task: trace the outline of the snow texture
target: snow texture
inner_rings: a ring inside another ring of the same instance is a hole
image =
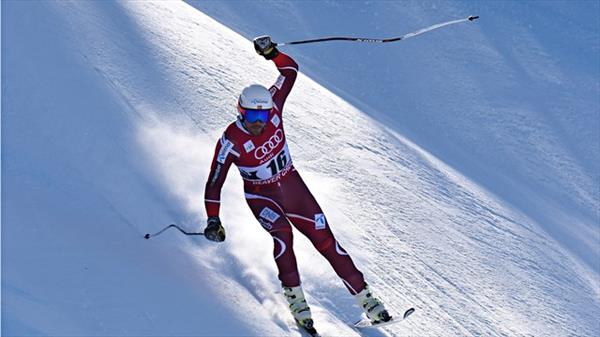
[[[40,2],[2,1],[2,336],[301,336],[287,310],[277,279],[270,236],[260,227],[245,204],[240,175],[232,168],[222,194],[222,220],[229,236],[219,245],[172,230],[146,241],[142,237],[174,222],[193,232],[204,228],[203,191],[215,142],[234,116],[238,92],[249,83],[273,84],[278,75],[272,64],[256,55],[248,38],[269,33],[278,41],[333,35],[397,36],[437,22],[481,14],[481,21],[448,27],[393,45],[327,43],[285,48],[299,62],[301,73],[284,112],[293,161],[323,208],[333,231],[393,314],[413,306],[418,310],[405,322],[376,330],[358,332],[348,325],[359,319],[361,311],[326,262],[298,232],[295,244],[303,285],[322,336],[594,336],[600,334],[599,237],[600,106],[598,81],[599,23],[597,2],[343,2]]]

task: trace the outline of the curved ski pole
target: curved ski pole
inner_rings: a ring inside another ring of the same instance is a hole
[[[146,239],[148,239],[152,237],[160,235],[162,233],[168,229],[172,227],[177,229],[182,233],[186,235],[204,235],[204,233],[200,232],[188,232],[184,230],[178,226],[174,224],[170,224],[172,225],[167,226],[161,230],[156,233],[152,234],[147,233],[144,237]]]
[[[473,21],[479,18],[479,16],[470,16],[466,18],[450,21],[437,24],[409,33],[403,35],[399,37],[390,38],[382,39],[372,38],[350,37],[328,37],[315,39],[305,40],[293,41],[282,43],[276,43],[276,46],[280,46],[311,43],[330,41],[343,41],[366,42],[384,43],[397,41],[404,40],[408,38],[412,37],[446,26],[458,23],[469,21]]]

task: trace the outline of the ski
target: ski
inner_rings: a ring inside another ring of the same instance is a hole
[[[315,326],[312,326],[309,328],[300,324],[297,322],[296,322],[298,327],[303,331],[310,335],[312,337],[320,337],[320,335],[314,327]]]
[[[310,329],[305,327],[301,327],[302,330],[307,333],[312,337],[320,337],[320,335],[314,327],[310,328]]]
[[[358,329],[369,328],[377,328],[393,324],[398,323],[404,320],[409,317],[409,316],[415,312],[415,308],[411,308],[407,310],[406,310],[402,318],[398,318],[392,317],[389,321],[376,323],[374,325],[369,319],[365,318],[360,320],[353,325],[354,327]]]

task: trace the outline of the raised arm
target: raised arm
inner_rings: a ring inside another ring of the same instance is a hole
[[[298,65],[291,57],[281,52],[273,59],[273,60],[280,74],[275,83],[269,90],[272,95],[274,104],[280,112],[282,112],[284,104],[295,82],[298,71]]]
[[[277,109],[282,112],[284,104],[295,82],[298,71],[298,65],[291,57],[284,53],[277,50],[276,45],[271,40],[269,36],[262,36],[254,39],[254,46],[258,54],[263,56],[268,60],[272,60],[275,64],[280,74],[275,83],[269,90],[272,94],[273,100]]]

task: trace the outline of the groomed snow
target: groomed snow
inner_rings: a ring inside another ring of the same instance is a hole
[[[173,221],[193,231],[204,228],[203,192],[214,144],[227,124],[235,118],[235,98],[242,87],[255,82],[271,85],[277,74],[272,64],[258,57],[247,39],[184,2],[9,2],[2,2],[2,335],[129,336],[299,336],[281,295],[271,254],[271,237],[256,223],[244,202],[240,175],[232,168],[222,194],[222,219],[229,237],[221,244],[187,238],[173,230],[150,240],[143,240],[144,233],[157,231]],[[357,107],[301,73],[284,112],[293,161],[325,211],[335,234],[392,312],[399,313],[411,305],[418,310],[407,322],[362,334],[372,336],[593,336],[599,333],[600,297],[597,271],[538,220],[537,213],[530,214],[490,186],[425,149],[445,138],[418,145],[432,131],[404,131],[391,122],[384,124],[387,112],[381,106]],[[320,332],[325,336],[359,336],[346,324],[356,320],[361,312],[345,288],[307,240],[297,234],[295,246],[305,289]],[[597,228],[584,215],[580,223],[591,231],[573,236],[590,238],[593,253]],[[577,200],[584,209],[598,199],[585,187]],[[511,134],[499,133],[500,140],[476,146],[477,151],[492,150]],[[583,186],[578,174],[561,178],[565,186]],[[543,151],[555,158],[573,163],[552,145]],[[525,110],[523,119],[510,119],[521,130],[531,127]],[[478,30],[463,28],[453,32],[465,38]],[[579,123],[598,123],[595,110]],[[464,128],[465,138],[481,136],[470,133],[478,122]],[[484,103],[480,95],[472,95],[470,104]],[[554,177],[551,170],[537,176],[542,180]],[[449,162],[462,160],[463,153],[449,152],[456,157]],[[595,185],[599,177],[583,174]],[[509,173],[519,168],[506,164]],[[469,87],[459,82],[461,91]]]

